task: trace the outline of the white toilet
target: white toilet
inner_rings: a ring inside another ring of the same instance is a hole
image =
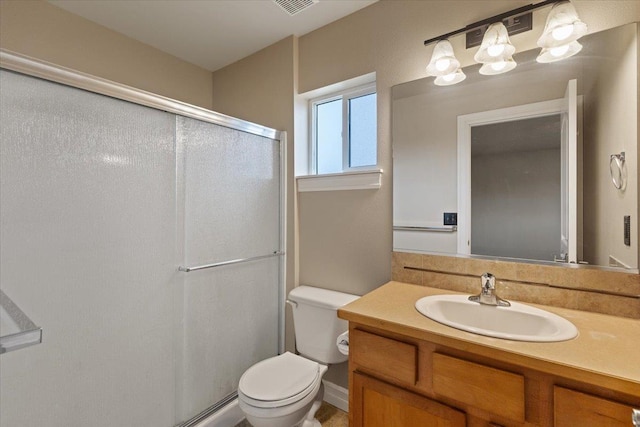
[[[290,292],[288,301],[292,306],[297,350],[300,356],[288,352],[259,362],[248,369],[241,377],[238,388],[238,399],[240,408],[254,427],[320,427],[320,423],[314,417],[322,402],[324,391],[322,384],[322,378],[329,365],[344,362],[349,358],[340,353],[336,345],[336,340],[339,335],[348,329],[348,322],[337,318],[337,309],[355,300],[358,296],[307,286],[300,286]]]

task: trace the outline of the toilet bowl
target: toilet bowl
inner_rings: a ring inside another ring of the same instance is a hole
[[[324,393],[322,378],[329,364],[346,362],[348,357],[338,351],[336,340],[339,335],[348,329],[348,322],[337,318],[337,309],[355,300],[358,296],[322,289],[305,286],[301,286],[292,290],[287,301],[292,305],[296,343],[300,356],[289,352],[269,358],[257,363],[245,371],[240,380],[238,388],[238,402],[248,421],[255,427],[320,427],[320,423],[314,417],[322,402]]]
[[[328,368],[324,365],[304,358],[291,353],[286,353],[262,361],[248,369],[243,375],[240,381],[238,391],[240,409],[244,412],[249,422],[255,427],[280,427],[299,426],[308,427],[321,425],[313,418],[322,401],[323,395],[322,377]],[[310,414],[311,408],[316,409]]]

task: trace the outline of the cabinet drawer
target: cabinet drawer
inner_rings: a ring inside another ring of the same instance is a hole
[[[417,378],[417,367],[418,351],[417,346],[355,329],[350,334],[350,344],[352,359],[354,363],[373,372],[399,381],[411,385],[415,385]]]
[[[525,420],[525,401],[524,376],[440,354],[433,353],[433,389],[435,393],[492,413],[521,422]]]
[[[564,388],[555,386],[554,389],[554,418],[556,427],[591,426],[624,427],[632,427],[632,416],[633,408],[627,405],[601,398]]]

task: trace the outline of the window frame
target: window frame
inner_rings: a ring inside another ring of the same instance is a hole
[[[309,170],[312,175],[318,175],[317,154],[317,106],[329,102],[338,100],[342,100],[342,133],[341,137],[342,151],[342,170],[330,174],[342,174],[352,172],[377,170],[378,166],[377,125],[377,96],[376,83],[372,82],[367,84],[336,92],[315,98],[309,100],[310,127],[309,131],[310,135],[309,140]],[[349,104],[350,100],[372,94],[376,94],[376,115],[375,119],[376,127],[375,154],[376,159],[375,164],[371,165],[353,167],[349,166],[350,158],[350,111]]]

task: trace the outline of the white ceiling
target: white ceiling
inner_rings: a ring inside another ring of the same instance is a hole
[[[216,70],[254,53],[290,35],[301,36],[371,4],[377,0],[322,0],[295,15],[291,16],[271,0],[66,0],[48,0],[54,5],[182,59],[212,71]]]

